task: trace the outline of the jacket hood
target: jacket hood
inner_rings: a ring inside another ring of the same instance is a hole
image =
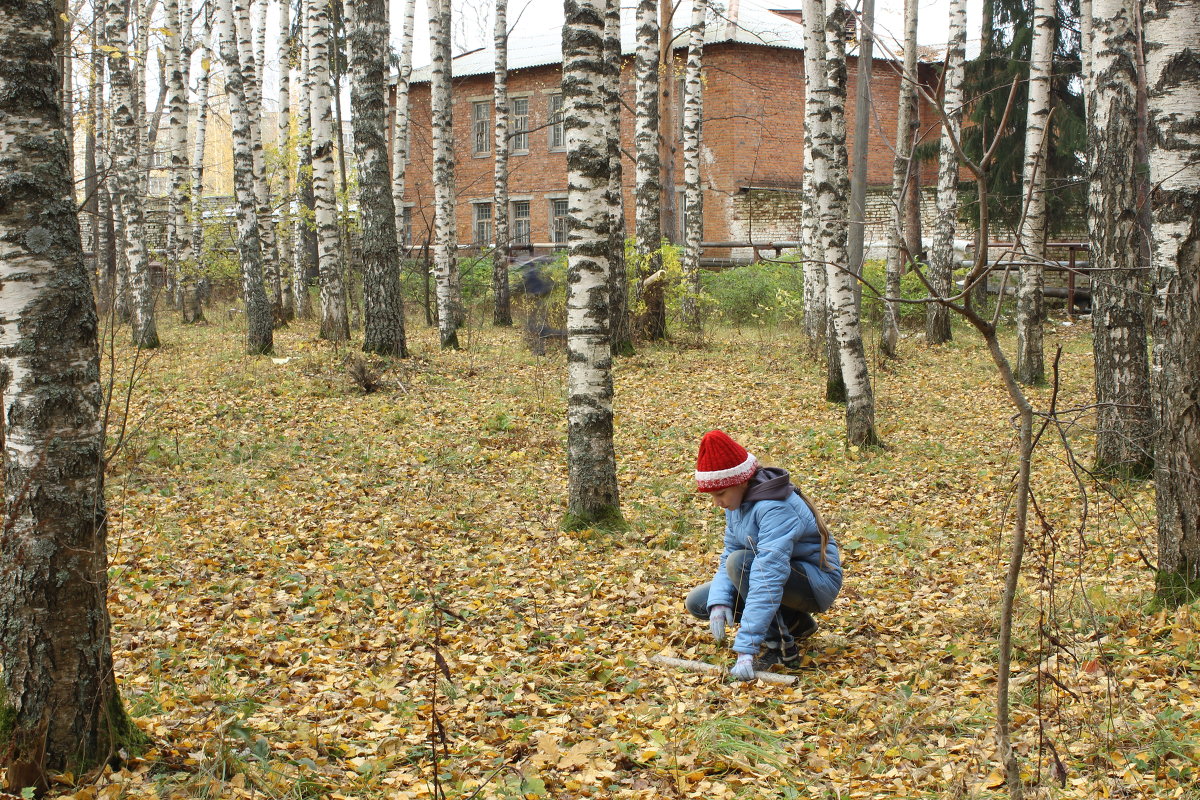
[[[746,493],[743,499],[743,503],[754,502],[761,500],[785,500],[796,491],[790,480],[790,475],[786,470],[778,467],[760,467],[751,479]]]

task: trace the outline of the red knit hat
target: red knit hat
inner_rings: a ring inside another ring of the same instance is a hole
[[[697,490],[701,492],[710,492],[734,486],[750,479],[757,471],[757,461],[753,456],[721,430],[711,430],[702,437],[697,458],[696,470]]]

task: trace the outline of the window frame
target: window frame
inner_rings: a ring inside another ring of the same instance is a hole
[[[510,97],[510,154],[519,155],[529,153],[529,95]],[[524,104],[524,114],[517,115],[516,106],[519,102]]]
[[[557,249],[561,248],[565,249],[568,245],[568,232],[566,222],[569,216],[569,202],[567,197],[549,197],[550,236],[551,244]],[[560,215],[555,213],[560,202],[564,212]],[[561,219],[561,239],[559,235],[559,223]]]
[[[494,241],[494,219],[493,202],[489,200],[472,201],[472,244],[478,247],[491,246]],[[481,226],[486,233],[486,238],[480,236]],[[486,208],[486,214],[481,217],[481,211]]]
[[[562,92],[554,92],[549,95],[547,109],[547,118],[549,130],[548,136],[549,150],[554,151],[562,151],[566,149],[564,118],[564,98]]]
[[[528,246],[532,245],[531,226],[531,201],[527,199],[510,200],[510,236],[512,246]],[[525,216],[518,216],[516,209],[519,204],[524,204]],[[523,232],[518,229],[522,222],[524,228]]]
[[[479,157],[491,155],[493,129],[492,124],[492,110],[490,101],[473,101],[472,106],[472,149],[473,155]]]

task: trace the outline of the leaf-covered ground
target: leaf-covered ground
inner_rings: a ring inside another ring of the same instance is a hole
[[[941,351],[907,339],[898,365],[873,371],[885,453],[845,450],[841,409],[823,401],[823,375],[794,333],[773,329],[716,332],[704,348],[648,347],[617,365],[616,441],[626,531],[564,534],[565,358],[529,355],[518,331],[474,326],[462,352],[441,353],[430,331],[410,321],[414,359],[375,365],[383,386],[364,396],[347,375],[346,356],[302,324],[277,332],[277,359],[246,357],[237,321],[194,328],[163,324],[164,349],[146,357],[116,345],[113,438],[133,373],[125,441],[110,463],[111,606],[118,676],[127,706],[155,746],[126,767],[82,788],[63,775],[59,789],[78,798],[221,797],[448,798],[977,798],[1005,796],[993,741],[998,604],[1009,539],[1005,519],[1014,459],[1010,406],[985,352],[968,329]],[[1064,457],[1064,440],[1087,464],[1093,417],[1045,433],[1034,471],[1038,505],[1018,605],[1013,712],[1019,756],[1034,797],[1199,798],[1200,771],[1199,648],[1200,605],[1163,612],[1152,608],[1153,498],[1151,486],[1078,484]],[[795,688],[740,684],[652,664],[658,653],[728,665],[731,659],[682,608],[682,597],[713,572],[722,529],[718,510],[691,489],[695,443],[711,427],[723,427],[764,461],[786,466],[823,508],[844,548],[846,587],[814,638]],[[1050,329],[1048,345],[1063,345],[1061,409],[1092,403],[1087,324]]]

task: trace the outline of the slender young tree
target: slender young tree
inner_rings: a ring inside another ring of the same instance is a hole
[[[828,300],[833,333],[836,338],[847,403],[846,417],[847,441],[850,445],[874,447],[882,444],[874,428],[874,401],[857,308],[854,301],[854,278],[848,266],[846,198],[849,194],[844,111],[847,79],[845,53],[846,35],[852,16],[842,0],[826,0],[826,76],[828,136],[828,154],[818,154],[814,162],[814,182],[817,190],[820,213],[820,232],[827,269]]]
[[[805,0],[803,11],[805,30],[804,65],[805,98],[804,105],[804,185],[801,233],[805,256],[804,279],[805,312],[804,317],[805,333],[813,345],[825,344],[828,319],[828,305],[826,297],[826,271],[824,261],[824,249],[818,236],[819,222],[813,166],[818,157],[824,157],[825,139],[825,53],[824,8],[822,0]],[[831,371],[840,385],[840,366],[835,364]]]
[[[495,58],[494,77],[495,138],[493,207],[494,215],[493,275],[492,280],[494,303],[493,324],[499,326],[512,326],[508,271],[511,248],[509,217],[508,164],[510,145],[509,129],[508,60],[507,0],[495,0],[494,41]]]
[[[853,149],[850,157],[851,169],[851,191],[849,207],[848,258],[851,268],[857,276],[861,276],[865,259],[864,246],[868,152],[868,142],[870,133],[872,100],[871,91],[873,63],[874,29],[874,0],[862,0],[856,82],[855,122],[853,138]],[[856,303],[861,305],[861,284],[856,284]]]
[[[4,177],[0,185],[0,379],[4,472],[4,525],[0,537],[0,766],[13,793],[49,789],[48,771],[70,771],[81,775],[145,741],[124,711],[115,680],[107,602],[106,510],[103,487],[104,437],[96,310],[85,266],[63,114],[59,102],[60,71],[54,51],[59,5],[48,0],[0,3],[0,161]]]
[[[1047,151],[1049,137],[1050,89],[1056,19],[1056,0],[1035,0],[1033,42],[1029,73],[1029,95],[1026,120],[1023,180],[1025,203],[1018,234],[1018,250],[1022,259],[1017,307],[1017,378],[1026,385],[1038,385],[1045,381],[1043,349],[1044,281]]]
[[[896,358],[899,336],[899,300],[901,293],[901,280],[909,254],[905,253],[904,224],[906,207],[904,198],[911,189],[912,155],[919,127],[913,111],[916,91],[917,0],[904,0],[904,24],[905,28],[903,64],[897,108],[897,124],[896,141],[893,161],[891,221],[888,231],[888,253],[886,269],[886,295],[880,341],[880,352],[887,358]]]
[[[293,283],[295,311],[298,318],[309,319],[313,313],[309,292],[310,281],[315,277],[319,278],[319,248],[316,229],[315,196],[313,189],[313,131],[311,107],[309,18],[307,0],[299,4],[298,30],[300,37],[297,42],[296,57],[298,69],[297,79],[297,123],[296,147],[298,152],[296,175],[297,212],[291,232],[296,256],[295,272],[297,276]]]
[[[1155,425],[1155,476],[1158,546],[1158,594],[1167,604],[1188,603],[1200,595],[1200,418],[1196,403],[1200,393],[1200,241],[1200,149],[1195,136],[1195,114],[1200,105],[1200,66],[1196,59],[1196,35],[1200,28],[1200,3],[1195,0],[1160,0],[1143,8],[1149,119],[1149,180],[1153,190],[1154,345],[1153,398]]]
[[[131,292],[132,332],[134,346],[156,349],[159,345],[154,309],[154,296],[144,232],[144,215],[140,175],[138,122],[134,110],[134,80],[127,38],[128,25],[127,6],[119,0],[109,0],[106,11],[106,38],[111,56],[109,64],[109,84],[114,137],[112,152],[113,201],[120,208],[122,249],[127,265]]]
[[[1093,0],[1095,47],[1093,56],[1092,95],[1088,100],[1089,186],[1088,221],[1092,272],[1093,340],[1097,415],[1096,459],[1098,469],[1132,477],[1146,477],[1152,472],[1152,435],[1150,381],[1143,302],[1148,277],[1141,268],[1138,187],[1129,178],[1137,173],[1137,4],[1128,0]]]
[[[180,301],[183,321],[188,324],[204,322],[202,306],[202,283],[200,266],[204,243],[203,197],[205,152],[207,135],[208,103],[211,79],[211,58],[209,49],[212,27],[212,10],[207,0],[202,0],[200,17],[203,25],[199,46],[201,50],[200,73],[197,90],[197,112],[192,163],[190,200],[192,263],[181,264]]]
[[[415,14],[415,0],[404,0],[402,14],[401,43],[395,91],[394,127],[392,135],[393,157],[392,189],[396,213],[396,230],[403,239],[405,229],[404,215],[409,136],[409,88],[412,66]],[[400,241],[401,246],[409,246],[410,242]]]
[[[190,229],[186,219],[189,192],[188,123],[187,89],[189,81],[192,40],[190,33],[191,15],[191,0],[167,0],[165,7],[167,39],[165,50],[168,87],[167,108],[170,143],[168,153],[171,184],[166,230],[168,267],[177,284],[181,282],[182,274],[192,262]],[[170,299],[175,300],[179,295],[177,290]]]
[[[362,229],[364,351],[398,357],[407,357],[402,299],[400,291],[398,247],[386,140],[387,106],[386,70],[388,46],[388,0],[357,0],[353,26],[348,30],[352,71],[351,98],[354,146],[359,174],[359,201]]]
[[[706,0],[693,0],[684,91],[683,138],[684,154],[685,218],[685,244],[683,254],[683,271],[686,283],[683,301],[684,326],[698,333],[701,327],[700,310],[700,254],[703,235],[703,200],[700,164],[701,143],[703,46],[705,33]]]
[[[966,0],[950,0],[949,39],[943,77],[943,102],[944,121],[939,148],[939,164],[936,223],[929,272],[929,282],[939,297],[950,297],[954,264],[954,239],[958,214],[958,189],[959,167],[958,146],[961,134],[966,28]],[[948,309],[940,303],[929,303],[926,309],[926,339],[928,344],[940,344],[950,341],[952,336]]]
[[[281,194],[279,234],[277,238],[279,253],[279,275],[287,278],[281,301],[280,313],[283,320],[289,321],[296,316],[297,298],[302,290],[297,289],[297,283],[303,284],[303,277],[297,267],[294,239],[291,234],[293,225],[292,212],[294,201],[291,166],[293,155],[291,121],[291,73],[294,62],[295,44],[290,18],[291,0],[279,0],[278,25],[278,64],[279,74],[278,97],[279,111],[277,121],[277,148],[282,166],[280,170]]]
[[[622,62],[620,0],[607,0],[605,15],[605,44],[604,53],[607,70],[606,91],[607,127],[609,167],[609,201],[610,207],[609,258],[611,293],[610,329],[614,356],[633,354],[627,295],[627,276],[625,254],[626,233],[624,211],[623,173],[620,123],[622,102],[620,92]]]
[[[265,290],[262,269],[262,259],[253,175],[253,157],[249,115],[246,105],[231,0],[217,0],[214,28],[220,40],[220,52],[225,74],[225,85],[232,124],[234,186],[238,209],[238,248],[241,265],[242,288],[247,326],[247,351],[253,355],[268,355],[273,349],[273,321],[270,303]]]
[[[664,280],[648,280],[661,269],[661,164],[659,148],[659,43],[658,0],[639,0],[637,8],[635,71],[636,75],[635,139],[636,159],[635,218],[638,261],[638,305],[644,306],[642,334],[652,340],[664,339],[666,331]]]
[[[568,367],[568,507],[564,527],[571,529],[621,521],[613,439],[613,388],[610,331],[610,293],[608,268],[610,208],[608,178],[609,151],[605,125],[604,0],[566,0],[563,33],[563,88],[568,177],[568,271],[567,326]]]
[[[456,259],[455,202],[455,172],[451,82],[451,17],[450,0],[429,0],[429,24],[432,58],[431,81],[431,101],[433,114],[435,235],[435,265],[440,346],[447,349],[457,349],[459,345],[457,332],[462,320],[461,302]]]
[[[321,308],[320,337],[334,341],[347,341],[350,335],[342,265],[339,257],[336,191],[334,181],[334,149],[332,115],[330,98],[329,45],[329,20],[327,0],[306,0],[308,4],[309,68],[306,75],[310,97],[312,141],[312,179],[315,202],[315,216],[319,253],[320,298]]]

